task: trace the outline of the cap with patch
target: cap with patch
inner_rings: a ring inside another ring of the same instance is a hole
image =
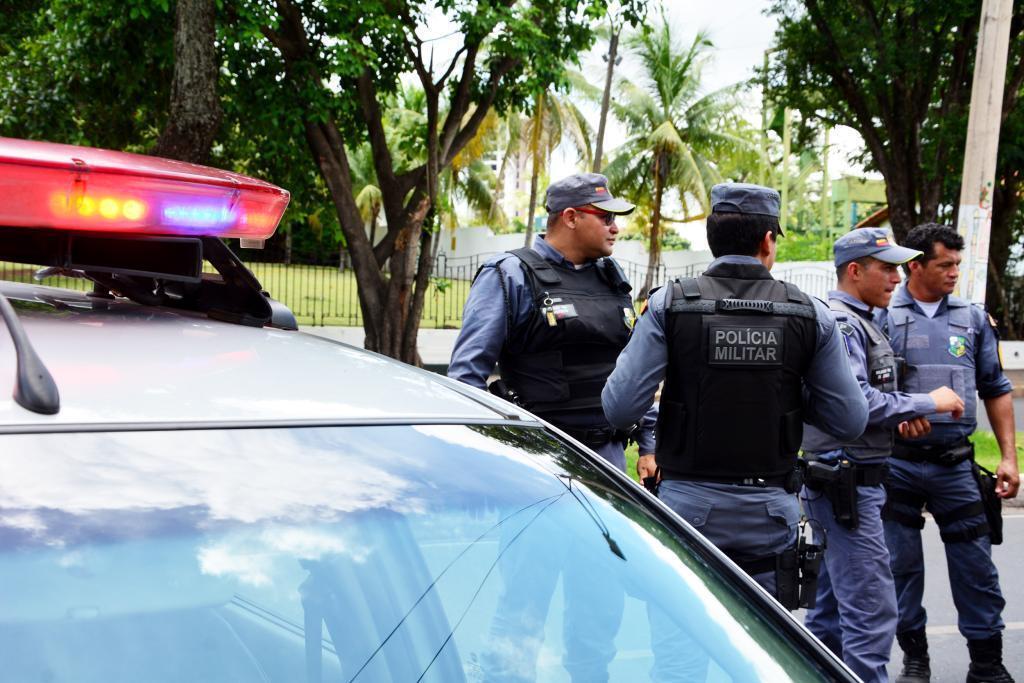
[[[899,246],[894,240],[886,229],[869,227],[856,229],[849,232],[837,239],[834,245],[834,263],[838,266],[862,257],[869,256],[884,262],[892,264],[903,264],[923,254],[921,251]]]
[[[617,214],[629,214],[635,209],[635,205],[618,198],[613,197],[608,188],[608,179],[603,175],[595,173],[581,173],[569,176],[549,185],[546,195],[545,206],[549,213],[558,213],[568,208],[592,205],[607,212]]]
[[[711,207],[713,212],[728,212],[745,214],[764,215],[778,218],[780,211],[780,195],[776,190],[758,185],[742,183],[721,183],[713,186],[711,192]]]

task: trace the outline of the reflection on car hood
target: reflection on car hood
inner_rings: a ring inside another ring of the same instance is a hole
[[[365,351],[302,333],[222,323],[201,316],[115,301],[103,310],[94,309],[94,302],[80,292],[2,282],[0,289],[12,301],[34,348],[53,375],[61,396],[61,411],[55,416],[37,415],[21,408],[11,399],[16,366],[11,340],[5,329],[0,334],[0,427],[32,425],[320,420],[462,421],[536,418],[477,390]]]

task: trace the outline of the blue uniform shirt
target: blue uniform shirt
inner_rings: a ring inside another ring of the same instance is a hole
[[[943,381],[929,377],[914,377],[916,370],[908,367],[908,384],[913,381],[917,390],[928,391],[945,384],[961,395],[966,405],[965,415],[955,422],[947,416],[931,415],[932,429],[928,435],[905,443],[909,445],[944,445],[959,441],[973,433],[977,426],[975,392],[983,399],[995,398],[1012,391],[1012,385],[1002,370],[998,354],[998,340],[983,309],[957,297],[946,296],[941,301],[934,317],[930,319],[916,303],[904,283],[894,294],[889,311],[876,312],[876,319],[887,334],[896,353],[907,358],[910,365],[921,363],[933,366],[949,365],[951,369]],[[910,317],[911,325],[896,325],[896,312]],[[960,317],[965,324],[951,320],[951,316]],[[963,377],[957,367],[969,372]]]
[[[849,334],[843,335],[849,355],[850,367],[867,401],[868,411],[868,424],[895,429],[900,422],[935,412],[935,401],[925,393],[908,393],[900,391],[883,392],[871,385],[868,377],[867,338],[862,328],[858,325],[849,325]],[[866,321],[872,321],[871,307],[855,297],[841,290],[833,290],[827,295],[831,299],[837,299],[859,312]],[[819,455],[819,459],[826,460],[839,456],[842,451],[829,451]]]
[[[812,298],[817,316],[817,348],[804,380],[804,419],[841,440],[851,440],[861,435],[867,422],[867,402],[850,368],[847,350],[836,331],[835,320],[830,310],[820,301]],[[666,286],[651,295],[647,310],[639,319],[626,348],[618,358],[616,365],[602,392],[602,400],[605,416],[612,425],[621,429],[635,422],[652,404],[655,392],[664,378],[668,361],[665,321]],[[722,263],[745,264],[760,264],[760,260],[749,256],[728,255],[716,259],[711,266]]]
[[[497,362],[508,335],[508,320],[514,329],[527,324],[535,311],[533,296],[519,259],[503,253],[494,256],[485,263],[473,283],[464,308],[462,326],[454,347],[447,376],[486,391],[486,383]],[[643,415],[638,441],[639,453],[654,453],[654,428],[658,412],[653,409],[643,413],[623,428],[629,428]],[[535,239],[532,249],[550,262],[572,268],[576,266],[569,261],[556,249],[548,244],[541,235]],[[566,418],[582,427],[594,426],[595,418],[583,415]],[[587,262],[580,268],[594,268],[594,262]],[[508,309],[501,303],[507,300]]]

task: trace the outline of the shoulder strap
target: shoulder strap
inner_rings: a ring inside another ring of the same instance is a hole
[[[525,269],[539,282],[545,285],[553,285],[561,283],[561,279],[557,273],[543,257],[531,248],[527,247],[522,247],[508,252],[518,258],[522,263]]]
[[[877,345],[886,341],[885,337],[873,322],[865,319],[861,313],[845,302],[838,299],[830,299],[829,303],[831,310],[847,313],[848,320],[855,321],[865,333],[872,345]]]
[[[614,292],[620,294],[628,294],[633,290],[620,266],[612,257],[604,257],[595,262],[595,267],[598,268],[598,272]]]

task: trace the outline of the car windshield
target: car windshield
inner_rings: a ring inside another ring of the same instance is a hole
[[[383,681],[752,680],[821,680],[823,673],[735,583],[726,579],[682,536],[669,531],[594,466],[542,429],[497,424],[278,428],[5,435],[0,472],[0,679],[23,681]]]

